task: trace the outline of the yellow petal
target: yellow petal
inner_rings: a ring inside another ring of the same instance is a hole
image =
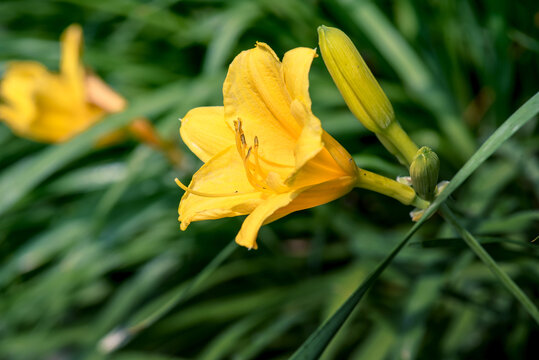
[[[76,133],[69,124],[69,121],[73,118],[68,114],[56,113],[52,113],[41,113],[39,117],[32,123],[25,135],[26,137],[37,141],[49,143],[59,143],[67,140]]]
[[[46,111],[40,112],[38,116],[30,126],[25,136],[38,141],[52,143],[57,143],[67,141],[87,129],[92,125],[103,117],[103,111],[96,107],[86,107],[81,109],[71,109],[71,111]]]
[[[275,54],[268,45],[259,42],[254,49],[244,51],[237,56],[230,66],[223,88],[225,119],[231,128],[234,121],[241,120],[247,141],[251,143],[256,135],[261,143],[260,152],[261,157],[266,158],[278,163],[289,166],[294,166],[293,152],[295,145],[295,140],[301,131],[300,125],[292,115],[290,110],[291,98],[286,89],[281,71],[281,64]]]
[[[326,132],[322,130],[323,148],[313,157],[302,166],[298,168],[286,179],[285,183],[290,187],[297,188],[309,186],[329,181],[338,178],[346,176],[356,177],[358,172],[357,167],[350,154],[335,140]]]
[[[84,99],[84,70],[80,60],[80,56],[82,48],[82,43],[83,39],[82,28],[77,24],[72,24],[62,33],[61,40],[62,46],[61,51],[60,74],[64,77],[71,88],[74,96],[79,99]]]
[[[282,66],[283,75],[286,87],[292,99],[300,100],[310,112],[311,106],[311,101],[308,90],[309,88],[309,71],[313,60],[316,56],[316,50],[308,48],[297,48],[287,52],[283,57]]]
[[[104,113],[102,109],[84,102],[79,102],[74,97],[64,79],[56,75],[48,74],[45,81],[41,81],[35,95],[35,101],[39,108],[37,115],[29,127],[27,137],[40,141],[51,142],[60,142],[68,140],[88,128],[96,122],[103,118]]]
[[[6,121],[11,128],[16,132],[21,133],[25,131],[36,116],[37,111],[34,96],[38,83],[47,73],[46,68],[38,62],[13,62],[9,64],[2,81],[0,84],[0,94],[5,105],[0,105],[0,119]]]
[[[348,176],[339,178],[315,185],[306,187],[300,190],[297,190],[298,194],[292,202],[286,206],[279,209],[266,219],[265,224],[266,224],[281,218],[293,212],[318,206],[327,203],[343,196],[353,189],[356,182],[356,178]]]
[[[333,160],[325,149],[299,169],[293,173],[290,177],[286,179],[285,184],[290,188],[297,189],[318,184],[348,175],[341,170]]]
[[[64,78],[52,73],[46,73],[41,80],[37,82],[34,96],[34,100],[39,109],[39,112],[47,112],[51,111],[66,112],[72,113],[73,116],[77,113],[82,113],[87,105],[84,101],[79,99],[71,90],[71,88]],[[71,122],[78,122],[79,118],[74,118]]]
[[[235,216],[248,214],[258,206],[266,196],[255,190],[246,177],[243,162],[234,146],[231,146],[210,159],[195,173],[190,184],[189,189],[210,195],[229,194],[231,196],[219,196],[213,197],[196,195],[186,192],[182,197],[179,208],[179,218],[183,231],[193,221]]]
[[[224,108],[216,106],[214,107],[201,107],[190,110],[187,114],[181,121],[180,134],[183,141],[196,156],[205,163],[211,158],[224,149],[235,144],[234,131],[225,123],[224,116]]]
[[[279,194],[269,198],[263,202],[247,217],[243,223],[240,231],[236,237],[236,241],[239,245],[244,246],[250,249],[257,249],[256,237],[261,226],[265,223],[267,219],[280,209],[288,205],[298,194],[295,191],[290,193]]]
[[[117,93],[100,78],[96,75],[88,72],[85,76],[85,84],[84,82],[85,90],[86,102],[94,105],[102,109],[107,113],[114,113],[119,112],[125,109],[127,103],[125,99]]]
[[[323,131],[319,119],[313,115],[311,111],[303,103],[298,100],[294,100],[291,106],[291,110],[294,116],[302,121],[303,127],[294,149],[295,167],[296,171],[302,167],[307,162],[316,156],[323,149],[322,134]]]
[[[339,143],[330,135],[324,131],[322,137],[326,150],[330,155],[341,170],[346,174],[350,176],[357,176],[358,168],[355,162],[349,152]]]
[[[317,56],[315,50],[307,48],[297,48],[287,52],[283,59],[283,74],[288,91],[293,100],[291,110],[294,116],[303,126],[301,134],[297,141],[294,151],[295,161],[295,172],[290,175],[285,183],[296,186],[304,186],[314,184],[345,175],[339,170],[337,165],[324,148],[323,135],[328,135],[322,129],[320,120],[312,114],[309,92],[309,72],[313,58]],[[307,162],[315,158],[317,159],[306,166]]]

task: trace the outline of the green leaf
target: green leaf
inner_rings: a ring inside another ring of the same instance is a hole
[[[410,229],[406,235],[395,247],[390,253],[370,274],[336,312],[317,329],[301,346],[290,359],[318,359],[334,336],[370,287],[406,244],[413,235],[425,222],[428,218],[436,212],[441,205],[467,178],[513,134],[522,126],[539,112],[539,92],[533,97],[522,106],[497,129],[471,158],[466,163],[453,178],[445,189],[426,210],[422,218]]]

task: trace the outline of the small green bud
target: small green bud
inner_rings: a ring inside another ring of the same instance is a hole
[[[435,194],[438,178],[440,164],[437,154],[428,147],[424,146],[418,150],[410,166],[410,174],[412,181],[413,188],[420,197],[431,202],[433,199]]]

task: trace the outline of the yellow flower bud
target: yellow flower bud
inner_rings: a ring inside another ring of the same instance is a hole
[[[375,133],[383,132],[394,120],[394,111],[390,102],[362,58],[360,54],[348,36],[338,28],[327,27],[322,25],[318,29],[320,51],[327,68],[350,110],[366,128]]]
[[[420,148],[410,166],[410,175],[412,180],[412,184],[417,194],[422,198],[429,201],[433,200],[436,189],[440,164],[437,154],[425,145],[424,147]]]

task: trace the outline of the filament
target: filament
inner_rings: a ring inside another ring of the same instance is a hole
[[[241,121],[238,117],[238,121],[234,121],[235,133],[235,139],[236,145],[238,152],[242,158],[244,157],[244,153],[245,145],[246,145],[245,138],[241,125]]]
[[[243,160],[246,173],[246,176],[250,184],[255,188],[261,191],[267,191],[267,188],[260,184],[257,180],[255,175],[257,174],[256,169],[254,169],[254,175],[251,171],[252,165],[249,161],[249,157],[251,153],[252,149],[252,147],[250,147],[247,152],[246,156]]]
[[[259,143],[258,138],[256,135],[254,138],[254,158],[255,162],[256,170],[262,177],[262,178],[266,178],[267,177],[267,173],[262,170],[259,159],[259,155],[258,151]]]
[[[245,135],[242,128],[242,123],[240,118],[237,118],[237,120],[233,122],[234,126],[236,147],[239,154],[242,159],[245,171],[246,177],[251,186],[259,191],[266,192],[270,191],[264,185],[267,173],[263,171],[260,162],[260,158],[258,150],[259,146],[259,141],[257,136],[254,137],[253,142],[253,146],[247,148],[247,143]],[[253,154],[254,162],[250,160],[251,154]]]
[[[185,191],[189,193],[197,196],[206,197],[223,197],[238,196],[243,195],[254,194],[258,192],[256,192],[238,193],[240,192],[228,193],[216,194],[200,192],[195,190],[193,190],[186,186],[177,178],[175,178],[175,181],[177,185]]]

